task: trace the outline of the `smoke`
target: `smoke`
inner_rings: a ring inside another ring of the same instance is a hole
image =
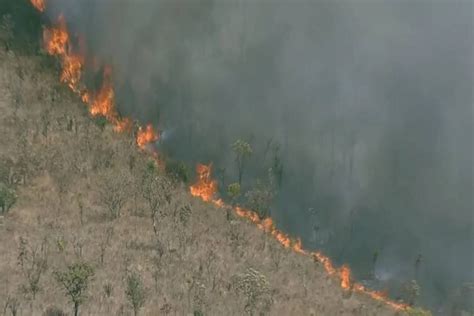
[[[422,286],[422,302],[437,307],[447,303],[452,292],[463,283],[474,280],[473,209],[473,5],[471,1],[287,1],[147,0],[135,1],[51,0],[50,15],[64,12],[71,28],[84,36],[88,51],[114,66],[118,106],[121,112],[169,131],[159,146],[173,157],[192,163],[213,161],[216,167],[225,169],[226,185],[237,178],[230,144],[240,137],[251,143],[255,152],[244,173],[243,187],[248,189],[265,174],[270,154],[264,155],[269,141],[280,144],[280,156],[284,169],[282,184],[272,210],[272,216],[283,230],[302,237],[305,247],[322,249],[339,263],[349,262],[361,280],[373,271],[378,279],[401,281],[416,278]]]

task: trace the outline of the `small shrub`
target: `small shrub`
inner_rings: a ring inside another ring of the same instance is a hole
[[[234,201],[240,196],[241,192],[241,187],[239,183],[233,183],[229,185],[227,189],[227,195],[231,198],[232,202],[236,202]]]
[[[18,313],[18,309],[19,311],[20,304],[19,300],[15,297],[8,297],[5,306],[4,310],[5,314],[7,309],[11,311],[12,316],[16,316]]]
[[[420,308],[410,308],[407,310],[407,314],[410,316],[432,316],[431,312],[429,311],[424,310]]]
[[[113,289],[112,285],[108,282],[103,286],[105,296],[106,298],[110,298],[112,295]]]
[[[188,181],[189,177],[189,172],[188,168],[185,163],[171,160],[167,162],[166,167],[166,172],[170,175],[181,181],[185,183]]]
[[[15,204],[17,200],[17,195],[16,197],[15,191],[5,184],[4,183],[0,183],[0,203],[1,213],[5,213],[9,211],[14,204]]]
[[[106,117],[102,116],[97,116],[96,118],[95,116],[94,123],[102,130],[104,130],[106,125],[107,125],[107,121]]]
[[[54,307],[50,307],[44,312],[43,316],[64,316],[68,315],[59,308],[52,306]]]
[[[9,50],[11,42],[13,38],[14,34],[13,35],[14,27],[14,23],[10,14],[6,14],[0,18],[0,39],[4,44],[6,49]]]
[[[138,274],[133,273],[129,275],[128,274],[127,279],[126,289],[125,293],[129,301],[132,306],[135,316],[137,316],[139,311],[143,306],[145,302],[145,291],[142,280]]]

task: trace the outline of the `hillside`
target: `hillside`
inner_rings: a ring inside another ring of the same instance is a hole
[[[341,289],[339,277],[327,275],[322,264],[283,247],[275,240],[244,219],[233,217],[228,221],[225,211],[190,196],[187,186],[163,173],[146,153],[140,151],[130,135],[116,133],[103,121],[90,118],[83,103],[60,83],[49,59],[41,56],[24,56],[2,49],[0,56],[0,181],[16,194],[16,202],[10,210],[3,212],[0,224],[0,304],[7,316],[17,307],[19,315],[41,315],[55,307],[71,315],[73,307],[55,276],[69,265],[84,261],[95,271],[87,289],[87,297],[79,307],[80,315],[132,315],[133,309],[126,296],[127,276],[134,275],[142,280],[145,293],[143,307],[139,308],[140,315],[259,315],[398,315],[405,314],[363,294]]]

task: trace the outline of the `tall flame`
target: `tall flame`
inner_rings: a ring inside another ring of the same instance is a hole
[[[343,265],[340,269],[341,287],[344,289],[350,289],[351,285],[351,272],[350,268],[346,265]]]
[[[75,54],[71,48],[71,41],[64,16],[60,14],[56,26],[44,29],[43,36],[45,50],[50,55],[59,57],[62,64],[62,69],[59,80],[64,83],[86,103],[92,116],[102,115],[114,125],[114,130],[118,132],[131,131],[133,127],[132,119],[120,117],[115,107],[115,95],[112,80],[112,67],[105,66],[103,74],[103,80],[101,88],[96,93],[80,88],[85,59],[84,52]],[[349,267],[345,265],[339,269],[335,268],[331,260],[320,252],[309,252],[303,249],[301,239],[293,240],[286,234],[276,228],[271,218],[261,219],[256,212],[238,206],[234,207],[225,204],[223,200],[216,197],[217,189],[217,181],[211,178],[212,165],[198,164],[196,168],[198,178],[195,184],[189,187],[192,195],[223,208],[232,208],[238,216],[245,218],[254,223],[260,229],[274,237],[281,245],[303,255],[311,256],[314,260],[321,263],[329,275],[339,274],[342,289],[351,290],[366,294],[376,300],[384,302],[396,310],[406,309],[407,305],[391,301],[387,298],[385,293],[370,290],[358,283],[351,284],[351,272]],[[159,139],[159,135],[149,123],[145,128],[138,127],[136,141],[139,148],[145,149],[146,145]],[[46,9],[45,0],[30,0],[32,4],[38,11],[42,12]],[[94,70],[100,69],[97,58],[92,58]],[[157,152],[152,152],[156,162],[160,165]]]
[[[141,149],[145,149],[146,145],[153,142],[157,141],[159,138],[158,134],[155,131],[152,125],[148,124],[145,128],[139,127],[136,140],[137,140],[137,144]]]
[[[43,38],[45,46],[45,50],[51,55],[59,55],[61,58],[67,54],[67,48],[69,40],[69,35],[67,29],[65,20],[63,15],[60,15],[58,19],[57,26],[52,28],[45,28],[43,32]]]
[[[201,164],[197,164],[196,169],[198,179],[196,183],[190,187],[190,193],[194,196],[200,197],[203,201],[210,202],[214,200],[214,197],[217,191],[217,181],[213,180],[211,176],[212,164],[207,165]]]

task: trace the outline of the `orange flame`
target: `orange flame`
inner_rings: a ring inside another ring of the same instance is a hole
[[[217,181],[213,180],[211,176],[212,163],[208,165],[200,164],[196,165],[196,170],[198,178],[196,183],[190,187],[190,191],[192,195],[200,198],[204,201],[209,202],[213,201],[214,196],[217,191]],[[216,205],[220,204],[220,202],[215,202]]]
[[[60,77],[61,82],[66,83],[74,92],[79,93],[78,87],[81,79],[82,73],[81,73],[83,65],[83,57],[76,55],[64,55],[63,60],[63,68]]]
[[[64,16],[60,15],[55,27],[45,28],[43,33],[44,47],[48,54],[60,57],[62,68],[60,76],[60,81],[66,84],[75,93],[80,96],[81,100],[89,106],[89,111],[92,116],[103,116],[113,125],[116,132],[130,132],[133,127],[132,119],[126,118],[121,118],[116,110],[115,99],[115,94],[112,79],[112,67],[105,65],[103,73],[103,81],[100,89],[96,92],[86,91],[80,87],[85,60],[84,54],[85,48],[84,39],[79,37],[79,49],[82,53],[80,54],[72,52],[70,41],[71,41]],[[148,143],[158,140],[158,136],[150,125],[143,129],[139,128],[137,139],[137,143],[140,148],[144,148]],[[92,61],[94,69],[99,70],[99,63],[97,58],[93,58]],[[39,10],[36,4],[36,1],[32,0],[33,5]]]
[[[339,276],[340,282],[342,288],[348,290],[352,289],[358,292],[366,294],[376,300],[384,302],[391,307],[397,310],[402,310],[408,307],[406,304],[394,302],[386,298],[386,294],[376,291],[369,290],[358,283],[351,284],[351,270],[347,265],[343,265],[338,271],[330,259],[330,258],[324,255],[320,252],[309,252],[303,249],[301,239],[293,240],[286,234],[276,228],[271,218],[260,219],[256,212],[237,206],[232,208],[238,216],[245,218],[255,224],[260,229],[273,236],[283,247],[290,248],[295,252],[313,257],[315,261],[322,263],[325,270],[329,275],[335,275],[339,270]],[[211,178],[211,165],[198,164],[196,168],[198,177],[198,181],[190,188],[192,195],[198,197],[207,202],[211,202],[216,205],[225,208],[231,207],[223,203],[222,199],[216,199],[215,195],[217,191],[217,182]]]
[[[39,11],[41,12],[45,12],[44,11],[46,7],[44,0],[31,0],[32,5]]]
[[[105,77],[102,87],[99,91],[94,97],[90,105],[90,112],[92,116],[103,116],[114,123],[116,118],[117,118],[117,114],[115,110],[115,106],[114,102],[115,96],[114,90],[110,82],[110,79]]]
[[[351,285],[351,272],[350,268],[346,265],[343,265],[340,269],[341,287],[344,289],[350,289]]]
[[[45,45],[45,48],[48,54],[53,55],[65,56],[67,52],[67,48],[69,40],[69,35],[67,31],[66,23],[63,15],[60,15],[58,19],[58,26],[53,28],[45,28],[43,32],[43,37]]]
[[[158,134],[155,131],[152,125],[148,124],[145,128],[139,127],[136,139],[137,143],[137,144],[141,149],[145,149],[146,145],[153,142],[157,141],[159,138]]]
[[[131,131],[133,127],[133,123],[131,119],[129,118],[123,118],[117,120],[115,125],[114,127],[114,131],[119,132],[129,132]]]

